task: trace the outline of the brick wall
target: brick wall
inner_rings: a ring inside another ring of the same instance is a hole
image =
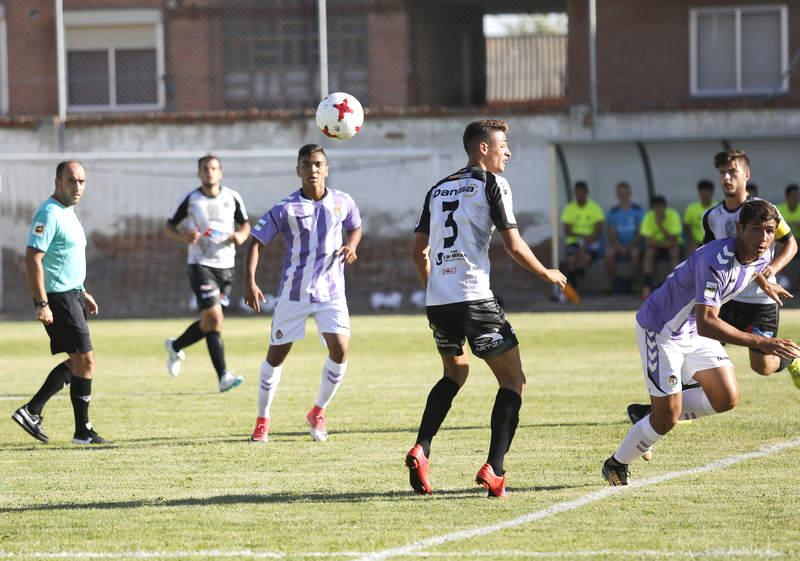
[[[672,0],[668,2],[632,2],[624,0],[605,0],[597,5],[597,49],[598,103],[601,109],[642,109],[666,107],[689,107],[697,105],[740,103],[739,99],[716,99],[693,98],[690,94],[689,10],[693,7],[777,5],[771,0],[707,0],[701,3],[694,0]],[[589,103],[590,99],[587,2],[571,0],[568,4],[569,32],[568,98],[571,105]],[[800,10],[788,9],[789,29],[789,59],[800,47]],[[790,82],[790,93],[779,101],[794,103],[800,101],[800,82],[796,78]]]
[[[158,317],[191,313],[187,307],[192,296],[187,276],[185,247],[163,236],[160,222],[151,224],[151,234],[128,237],[93,235],[89,240],[86,287],[97,299],[103,318]],[[373,292],[399,291],[404,296],[404,305],[401,311],[414,309],[408,297],[421,288],[410,257],[411,237],[402,239],[372,238],[365,236],[358,250],[359,261],[345,269],[349,307],[354,314],[371,312],[370,297]],[[504,300],[508,310],[530,310],[549,295],[548,286],[514,263],[499,245],[490,250],[493,262],[493,288]],[[3,265],[3,312],[11,316],[25,317],[31,313],[31,296],[25,280],[24,254],[5,248],[2,253]],[[282,270],[284,247],[282,240],[274,240],[262,253],[257,279],[262,292],[275,294]],[[244,251],[240,249],[237,256],[237,265],[231,300],[233,304],[232,313],[241,313],[236,306],[243,294]],[[534,249],[541,258],[548,254],[547,242]],[[131,225],[132,231],[141,231],[143,225]]]

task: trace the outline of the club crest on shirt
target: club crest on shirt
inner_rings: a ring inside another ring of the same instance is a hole
[[[341,212],[341,207],[340,205],[336,205],[333,209],[332,211],[334,215],[338,218],[340,216]]]
[[[704,293],[704,297],[708,299],[712,299],[716,298],[718,290],[717,284],[711,281],[707,281],[705,284]]]
[[[43,235],[45,229],[45,225],[42,223],[36,223],[33,228],[33,234],[39,236]]]

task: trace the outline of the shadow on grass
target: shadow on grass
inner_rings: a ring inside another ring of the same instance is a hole
[[[158,436],[138,438],[127,438],[117,440],[114,445],[104,446],[88,446],[78,447],[64,443],[43,445],[35,443],[0,443],[0,450],[39,450],[58,451],[83,449],[100,451],[104,450],[175,446],[193,446],[205,443],[239,443],[262,447],[264,444],[253,444],[249,442],[249,434],[238,433],[225,435],[193,437],[177,436]],[[582,427],[628,425],[630,423],[626,420],[603,422],[557,422],[521,424],[519,429],[540,429],[570,427]],[[389,427],[385,428],[355,429],[334,430],[330,435],[334,438],[338,435],[406,434],[413,435],[417,432],[417,427]],[[270,431],[270,438],[276,441],[288,441],[308,438],[308,431]],[[454,426],[441,429],[442,434],[452,431],[488,430],[488,425],[475,425],[473,426]]]
[[[240,494],[195,498],[164,499],[160,498],[123,501],[101,501],[86,503],[59,503],[37,504],[0,508],[0,514],[11,513],[82,510],[118,510],[138,508],[171,508],[237,505],[320,503],[355,503],[377,501],[419,501],[485,498],[486,491],[476,486],[468,488],[435,490],[432,496],[418,497],[411,491],[362,492],[322,493],[317,492],[298,494],[284,493],[262,494]],[[595,487],[591,485],[568,485],[513,487],[508,488],[510,494],[533,492],[556,491],[581,487]]]

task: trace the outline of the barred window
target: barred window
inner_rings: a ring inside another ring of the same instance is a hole
[[[788,91],[788,76],[786,72],[788,61],[787,7],[782,5],[767,5],[723,8],[694,9],[690,11],[691,73],[691,91],[693,95],[741,95],[779,93]]]

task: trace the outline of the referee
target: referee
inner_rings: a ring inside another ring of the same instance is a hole
[[[88,411],[91,398],[91,381],[95,366],[91,340],[87,323],[87,312],[95,316],[99,308],[93,297],[83,289],[86,272],[86,236],[73,208],[80,201],[85,189],[86,173],[82,164],[74,160],[60,162],[56,168],[55,191],[36,211],[28,239],[25,261],[28,283],[31,290],[37,319],[42,322],[50,338],[51,354],[67,353],[68,359],[56,366],[48,375],[43,385],[28,403],[15,411],[11,418],[31,435],[45,444],[49,440],[42,426],[42,410],[48,400],[66,385],[70,385],[70,396],[75,418],[74,444],[106,444],[111,443],[96,433],[89,421]]]

